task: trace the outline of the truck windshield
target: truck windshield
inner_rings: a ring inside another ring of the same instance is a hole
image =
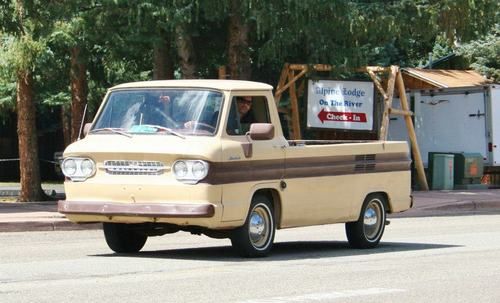
[[[222,93],[216,91],[185,89],[128,89],[111,92],[90,132],[97,134],[107,133],[146,134],[159,134],[176,135],[180,137],[187,135],[214,135],[218,127],[219,115],[221,108],[223,97]]]

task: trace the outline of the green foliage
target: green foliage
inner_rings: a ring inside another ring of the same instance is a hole
[[[0,80],[0,121],[4,119],[8,116],[10,112],[12,112],[15,107],[15,97],[14,99],[16,88],[16,83],[13,81],[8,81],[8,79],[2,77]]]
[[[430,51],[437,57],[447,54],[457,43],[459,52],[471,60],[472,66],[498,80],[498,28],[485,38],[479,38],[498,21],[499,2],[494,0],[409,0],[393,1],[371,0],[174,0],[94,0],[52,1],[31,0],[27,1],[0,1],[0,30],[3,34],[0,49],[0,111],[15,108],[15,71],[27,67],[35,73],[37,96],[44,106],[59,106],[70,102],[69,74],[70,64],[69,48],[78,46],[88,69],[89,101],[91,109],[97,107],[108,87],[124,82],[151,79],[153,64],[153,46],[164,41],[170,41],[170,56],[176,63],[175,38],[175,27],[181,25],[188,29],[195,45],[198,73],[202,77],[216,78],[218,66],[226,64],[227,28],[232,5],[237,5],[245,22],[250,26],[250,50],[254,79],[275,84],[284,62],[299,63],[321,63],[332,64],[345,71],[364,65],[389,65],[414,66],[425,63]]]
[[[15,71],[22,70],[34,70],[37,62],[43,54],[45,50],[45,42],[42,40],[34,40],[31,35],[23,35],[23,36],[14,38],[8,46],[5,53],[6,63],[10,68]]]
[[[254,16],[256,21],[258,39],[263,42],[259,52],[259,64],[265,64],[276,61],[328,63],[339,66],[350,66],[355,67],[364,65],[387,64],[411,65],[426,57],[431,50],[437,37],[445,37],[448,46],[457,41],[467,41],[477,36],[496,20],[499,9],[498,1],[487,0],[479,1],[461,0],[429,1],[337,1],[317,0],[301,1],[287,0],[263,1],[253,0]]]
[[[52,94],[42,95],[43,104],[51,107],[54,106],[59,106],[64,105],[69,103],[71,99],[71,95],[68,92],[62,91],[55,94]]]
[[[14,71],[10,62],[11,59],[9,51],[14,40],[14,37],[3,34],[0,37],[0,96],[0,121],[3,125],[9,117],[11,112],[13,112],[15,108],[16,101],[15,97],[16,93],[16,83]]]
[[[486,77],[492,79],[497,83],[500,83],[500,25],[496,23],[496,26],[484,37],[459,46],[457,49],[457,53],[465,57],[471,62],[470,66]]]

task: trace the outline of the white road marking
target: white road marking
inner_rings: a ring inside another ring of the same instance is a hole
[[[315,293],[293,296],[274,297],[270,298],[256,299],[241,301],[238,303],[270,303],[307,302],[319,302],[328,300],[329,301],[337,299],[341,299],[357,297],[373,295],[378,295],[401,292],[407,291],[403,289],[372,288],[368,289],[350,290],[318,293]]]

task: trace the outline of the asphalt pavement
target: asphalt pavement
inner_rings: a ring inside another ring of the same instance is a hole
[[[68,221],[65,216],[57,212],[57,200],[65,199],[64,188],[61,184],[43,185],[45,192],[53,197],[55,201],[39,202],[16,202],[15,198],[19,191],[18,185],[14,184],[0,185],[0,232],[41,231],[64,230],[93,229],[101,228],[101,224],[75,224]],[[414,217],[460,215],[500,213],[500,189],[486,189],[482,190],[425,191],[416,191],[412,193],[414,202],[413,208],[405,212],[391,215],[388,218],[405,217]]]

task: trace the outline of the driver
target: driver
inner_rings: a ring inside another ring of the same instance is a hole
[[[252,110],[252,107],[253,101],[251,96],[244,96],[240,97],[237,97],[237,109],[239,114],[240,120],[241,129],[243,134],[247,132],[249,129],[251,124],[256,122],[256,120]]]

